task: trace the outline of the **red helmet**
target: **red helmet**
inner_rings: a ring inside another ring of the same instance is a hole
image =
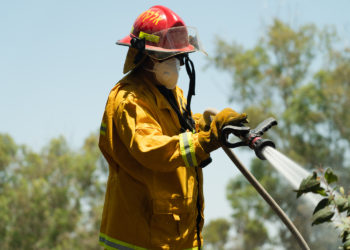
[[[145,50],[148,55],[159,60],[165,59],[178,54],[194,52],[198,50],[202,50],[199,41],[195,28],[186,26],[182,19],[178,15],[168,8],[160,5],[152,7],[137,17],[129,35],[117,42],[117,44],[132,47],[132,38],[141,39],[145,39]]]

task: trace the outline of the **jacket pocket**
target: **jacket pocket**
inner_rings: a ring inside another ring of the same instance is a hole
[[[188,237],[189,233],[194,230],[195,223],[196,219],[196,210],[195,201],[192,200],[192,198],[180,198],[176,199],[161,199],[153,200],[153,211],[150,222],[151,244],[155,247],[161,247],[172,246],[176,245],[176,242]]]

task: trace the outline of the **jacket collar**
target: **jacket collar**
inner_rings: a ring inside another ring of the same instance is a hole
[[[142,80],[148,87],[154,95],[156,100],[156,105],[157,103],[158,108],[163,109],[168,109],[172,110],[172,108],[167,99],[163,96],[155,85],[155,83],[151,81],[150,77],[146,73],[141,70],[138,72],[139,76]],[[176,87],[173,91],[175,97],[178,102],[179,87],[177,85]]]
[[[156,104],[157,106],[160,110],[165,109],[169,110],[170,113],[173,120],[178,127],[181,128],[181,125],[179,119],[177,115],[171,106],[169,102],[161,93],[156,86],[151,77],[147,74],[149,72],[144,72],[143,70],[137,69],[128,74],[125,78],[129,78],[125,79],[127,82],[130,78],[130,81],[140,84],[142,84],[151,92],[155,99]],[[173,90],[177,103],[179,102],[179,96],[181,99],[182,93],[182,91],[177,85],[176,88]],[[183,100],[181,101],[180,101],[180,105],[184,105],[183,103],[181,104],[184,100]],[[182,114],[183,110],[183,107],[180,108]]]

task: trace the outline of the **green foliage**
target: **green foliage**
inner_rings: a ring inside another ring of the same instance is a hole
[[[336,183],[338,181],[338,177],[331,168],[327,168],[324,172],[321,168],[317,181],[320,186],[322,184],[327,187],[325,189],[325,193],[326,198],[322,199],[315,208],[312,219],[312,225],[333,222],[336,227],[340,229],[340,237],[342,241],[342,246],[344,250],[350,249],[350,216],[349,218],[350,210],[350,195],[345,195],[343,187],[339,187],[339,193],[336,186],[331,186],[332,183]],[[315,179],[314,176],[318,174],[314,171],[313,175],[308,177],[303,180],[298,191],[299,196],[314,191],[306,189],[302,187],[303,184]]]
[[[324,208],[330,204],[330,202],[328,198],[325,198],[323,199],[318,203],[313,212],[313,214],[317,213],[320,210]],[[297,198],[299,197],[298,195]]]
[[[320,224],[324,222],[328,222],[331,221],[331,220],[334,215],[334,213],[331,208],[327,206],[319,210],[313,215],[312,220],[312,225]]]
[[[203,233],[203,237],[205,242],[206,248],[210,245],[211,249],[222,250],[227,242],[228,238],[228,234],[230,227],[230,223],[225,219],[221,218],[210,221],[209,223],[204,229]]]
[[[72,150],[63,137],[52,139],[40,153],[33,152],[24,146],[16,145],[10,136],[0,134],[0,160],[1,164],[0,175],[0,185],[1,189],[0,202],[0,249],[98,249],[98,235],[104,190],[104,186],[101,177],[106,175],[106,169],[102,169],[101,158],[97,145],[97,137],[93,134],[86,139],[81,150],[77,152]]]
[[[338,180],[338,178],[329,167],[328,170],[327,168],[324,174],[324,177],[328,184],[330,184],[334,182],[337,182]]]
[[[244,217],[244,225],[242,229],[243,243],[243,249],[250,249],[255,250],[260,249],[260,246],[266,241],[268,237],[267,230],[263,223],[261,219],[254,218],[250,218],[246,217],[245,219]]]
[[[325,190],[320,186],[320,182],[317,178],[317,173],[315,172],[313,172],[313,174],[307,178],[302,181],[298,190],[297,191],[297,198],[303,194],[303,193],[308,192],[318,193],[322,195],[326,195],[325,192]]]
[[[0,171],[4,171],[6,167],[10,164],[15,156],[17,151],[17,146],[9,135],[5,134],[0,134]]]
[[[251,127],[270,116],[274,116],[280,124],[268,133],[275,143],[278,149],[292,159],[308,169],[321,165],[332,167],[344,177],[341,181],[343,186],[350,182],[349,164],[345,157],[349,153],[350,139],[350,114],[348,110],[350,103],[350,49],[344,46],[338,38],[336,30],[331,27],[320,29],[312,24],[293,27],[277,19],[267,28],[265,33],[252,48],[245,48],[237,43],[218,38],[214,55],[210,60],[213,66],[232,77],[232,91],[228,99],[235,103],[235,109],[242,110],[248,114]],[[260,220],[264,225],[260,230],[267,229],[266,224],[273,224],[280,238],[276,237],[269,232],[262,247],[275,244],[285,249],[295,249],[296,244],[293,240],[293,236],[287,233],[284,227],[248,183],[245,182],[244,177],[236,177],[228,186],[228,198],[233,209],[234,222],[232,227],[238,230],[241,224],[246,222],[244,218],[248,215]],[[253,173],[259,175],[258,179],[292,219],[307,241],[312,249],[332,249],[336,243],[328,229],[321,227],[316,233],[307,225],[308,207],[295,201],[288,185],[266,165],[260,164],[253,161],[250,167]],[[325,195],[325,191],[312,178],[304,190],[312,191]],[[336,181],[333,176],[329,176],[330,180]],[[259,172],[256,166],[260,166]]]
[[[264,223],[264,219],[271,218],[272,212],[261,197],[257,196],[255,189],[251,186],[247,180],[238,176],[230,181],[227,187],[227,198],[230,202],[233,209],[233,214],[232,216],[233,220],[232,227],[234,227],[236,232],[236,240],[234,244],[238,249],[258,249],[264,243],[269,241],[268,236],[268,231]],[[271,172],[266,175],[261,171],[264,167],[265,163],[257,159],[254,159],[251,171],[259,180],[262,184],[273,188],[277,183],[275,178],[273,178],[275,173]],[[255,210],[256,213],[248,214],[247,211]],[[265,218],[261,217],[261,213],[265,215]]]

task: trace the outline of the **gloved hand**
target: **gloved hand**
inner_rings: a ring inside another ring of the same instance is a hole
[[[200,131],[198,134],[198,140],[203,149],[208,153],[213,151],[220,147],[219,135],[223,127],[227,125],[233,125],[238,126],[242,123],[247,123],[247,115],[244,113],[240,114],[230,108],[225,108],[215,116],[213,120],[210,125],[210,129],[207,131]]]
[[[196,126],[196,131],[197,133],[201,131],[208,131],[210,128],[210,124],[211,123],[207,124],[204,119],[203,114],[197,113],[193,115],[193,119],[195,120]]]

